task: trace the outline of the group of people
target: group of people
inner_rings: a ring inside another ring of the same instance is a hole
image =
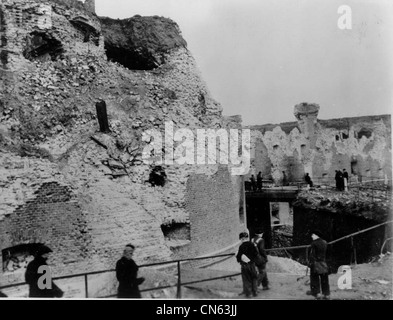
[[[247,232],[243,232],[238,235],[241,242],[236,257],[241,266],[241,274],[243,286],[243,294],[248,298],[252,296],[256,297],[258,293],[258,288],[261,284],[264,291],[269,289],[269,283],[267,275],[266,266],[268,259],[266,254],[263,236],[262,232],[257,233],[250,241]],[[310,248],[308,266],[310,270],[310,290],[305,294],[314,296],[318,300],[323,299],[330,300],[329,269],[326,260],[327,243],[323,238],[321,232],[316,230],[311,234],[312,242]]]
[[[258,292],[258,288],[261,284],[263,290],[269,290],[269,281],[267,275],[266,267],[268,259],[265,249],[265,245],[262,231],[257,231],[254,237],[250,240],[247,232],[243,232],[239,234],[240,245],[236,257],[241,267],[241,274],[243,286],[243,293],[246,297],[257,296]],[[326,262],[326,256],[327,242],[324,240],[320,231],[314,231],[311,236],[313,240],[310,247],[309,257],[310,279],[310,290],[306,293],[313,296],[317,299],[329,299],[330,295],[329,278],[328,280],[329,269]],[[123,256],[116,262],[116,276],[119,283],[117,295],[118,298],[141,298],[141,294],[138,286],[144,282],[145,278],[138,276],[138,266],[133,259],[133,254],[135,250],[135,246],[131,244],[127,244],[123,251]],[[40,278],[42,274],[39,267],[47,265],[47,260],[52,250],[45,245],[37,248],[34,254],[34,259],[28,264],[25,275],[26,282],[29,286],[29,297],[40,298],[59,298],[63,296],[64,292],[51,280],[51,285],[44,286],[40,285]]]
[[[34,258],[27,266],[25,274],[25,280],[29,287],[29,297],[34,298],[59,298],[63,297],[64,293],[52,280],[50,284],[45,283],[45,279],[41,279],[41,277],[45,276],[45,272],[42,272],[42,266],[48,266],[47,261],[52,251],[49,247],[42,245],[37,248],[33,254]],[[124,249],[122,257],[116,262],[116,276],[119,283],[117,295],[118,298],[141,298],[141,294],[139,289],[139,285],[144,282],[145,278],[137,276],[139,268],[133,259],[133,255],[135,248],[135,246],[131,244],[127,244]],[[1,296],[7,296],[1,293]]]
[[[263,186],[262,177],[262,172],[258,172],[256,180],[254,174],[251,175],[250,180],[250,191],[261,191]]]
[[[262,285],[264,291],[269,289],[269,283],[266,270],[266,265],[268,261],[267,254],[266,256],[264,241],[262,232],[257,232],[253,238],[249,241],[249,237],[247,232],[243,232],[239,234],[239,239],[241,242],[236,258],[241,266],[241,272],[243,287],[243,293],[246,297],[257,296],[258,292],[258,286]]]
[[[348,191],[348,184],[349,176],[347,171],[345,170],[347,169],[343,169],[343,171],[339,170],[335,170],[335,174],[336,188],[338,191]]]

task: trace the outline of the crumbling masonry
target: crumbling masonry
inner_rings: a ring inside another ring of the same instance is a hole
[[[135,257],[139,264],[221,252],[237,244],[239,231],[244,229],[244,222],[239,214],[239,205],[242,189],[241,178],[231,175],[229,166],[161,165],[166,177],[165,184],[153,186],[148,179],[156,165],[142,162],[142,150],[152,141],[142,141],[142,134],[149,129],[164,131],[165,121],[173,121],[175,128],[225,128],[221,106],[213,100],[175,23],[165,18],[136,16],[125,21],[97,17],[94,12],[94,1],[75,1],[3,0],[0,5],[1,26],[0,105],[0,263],[0,286],[23,281],[23,272],[33,245],[44,242],[53,249],[53,273],[58,276],[113,268],[127,242],[137,246]],[[120,39],[117,45],[124,54],[139,58],[139,65],[123,65],[105,50],[116,46],[116,33]],[[102,100],[106,101],[109,130],[100,132],[95,109],[96,103]],[[146,26],[122,31],[119,25]]]

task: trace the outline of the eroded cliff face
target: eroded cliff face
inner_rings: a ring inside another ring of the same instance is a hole
[[[341,170],[346,169],[350,174],[352,181],[379,179],[391,179],[392,175],[391,160],[391,115],[371,116],[326,120],[317,120],[319,105],[305,103],[295,106],[294,113],[299,122],[274,125],[250,126],[254,140],[253,171],[257,173],[261,171],[264,177],[273,179],[278,186],[282,183],[283,171],[285,171],[289,181],[304,181],[304,174],[308,172],[315,182],[325,184],[334,184],[335,170]]]
[[[174,130],[184,127],[194,131],[199,128],[219,129],[226,126],[221,116],[222,108],[211,96],[175,23],[167,19],[155,17],[135,17],[118,23],[104,19],[100,20],[78,2],[73,6],[61,1],[6,0],[0,4],[7,43],[1,50],[8,52],[1,69],[0,106],[2,115],[0,125],[0,196],[0,240],[4,273],[0,273],[2,283],[20,281],[23,275],[16,269],[6,270],[12,250],[5,250],[22,244],[47,243],[54,251],[55,275],[112,268],[126,243],[134,243],[137,247],[136,257],[139,263],[217,252],[237,242],[237,234],[244,226],[239,216],[239,205],[241,190],[240,177],[231,175],[228,166],[160,164],[167,176],[165,186],[154,186],[147,181],[156,164],[143,162],[142,150],[153,141],[142,141],[143,134],[149,130],[157,130],[164,135],[166,121],[174,124]],[[101,100],[106,101],[110,132],[99,132],[95,103]],[[124,53],[127,61],[137,59],[139,64],[150,65],[146,70],[107,57],[104,47],[104,35],[106,47]],[[37,45],[30,55],[24,54],[32,46],[23,42],[16,47],[15,35],[27,41],[40,29],[40,38],[31,42]],[[29,24],[17,24],[17,16],[29,12]],[[127,29],[127,36],[116,31],[119,25]],[[52,24],[40,25],[42,16],[50,20]]]

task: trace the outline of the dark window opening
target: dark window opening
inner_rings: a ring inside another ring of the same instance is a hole
[[[357,161],[351,161],[351,173],[352,175],[357,174]]]
[[[157,167],[154,167],[149,176],[149,180],[147,181],[153,186],[159,186],[163,187],[165,185],[167,178],[167,176],[164,169],[160,166],[155,166]]]
[[[2,268],[3,272],[14,272],[20,270],[25,269],[30,261],[34,259],[33,255],[37,248],[43,244],[37,243],[33,243],[31,244],[23,244],[8,248],[2,250],[2,256],[3,264]]]
[[[35,60],[50,60],[54,61],[64,53],[63,44],[58,40],[45,33],[33,32],[27,39],[27,43],[26,47],[23,52],[24,57],[32,61]]]
[[[336,135],[335,138],[336,141],[339,141],[340,140],[340,136],[338,135]]]
[[[161,229],[167,241],[168,240],[190,240],[190,227],[189,223],[179,223],[173,222],[175,223],[161,225]]]
[[[156,60],[150,52],[149,54],[146,50],[128,49],[119,47],[105,43],[105,48],[107,57],[109,61],[116,62],[131,70],[152,70],[158,67],[159,63]]]
[[[83,38],[83,42],[93,42],[97,47],[99,44],[100,33],[88,23],[88,20],[82,17],[77,17],[72,20],[71,21],[72,25],[81,33]]]
[[[364,128],[362,128],[358,133],[358,139],[361,139],[364,135],[366,138],[370,138],[372,134],[372,131]]]
[[[350,136],[344,133],[342,133],[342,138],[344,139],[348,139],[349,137]]]
[[[278,150],[279,146],[280,145],[274,145],[273,148],[273,150]]]

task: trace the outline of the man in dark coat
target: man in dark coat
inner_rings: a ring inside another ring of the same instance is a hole
[[[328,275],[329,272],[327,263],[326,262],[326,258],[327,242],[322,239],[322,235],[320,231],[314,231],[311,236],[313,240],[311,244],[309,259],[310,275],[310,288],[311,290],[307,292],[308,295],[312,295],[318,299],[330,299],[330,289]]]
[[[252,189],[252,191],[255,191],[253,192],[257,191],[257,187],[255,178],[253,174],[252,174],[250,178],[251,185]]]
[[[344,188],[344,182],[343,175],[341,171],[342,170],[337,170],[335,176],[336,182],[336,186],[337,190],[342,191]]]
[[[251,241],[255,246],[260,256],[260,257],[259,261],[256,261],[256,266],[258,270],[258,277],[257,286],[261,285],[262,283],[263,290],[267,290],[269,289],[269,285],[266,269],[266,265],[268,261],[267,255],[265,249],[265,242],[263,238],[263,232],[259,230],[255,235]]]
[[[239,234],[239,238],[242,243],[239,248],[236,256],[237,262],[239,262],[241,266],[241,271],[243,286],[243,292],[246,297],[250,297],[252,293],[253,297],[257,296],[257,276],[258,278],[255,261],[258,259],[258,253],[254,245],[248,239],[248,232],[243,232]]]
[[[263,186],[262,177],[262,172],[260,171],[257,176],[257,190],[260,191],[261,191]]]
[[[308,173],[306,173],[305,178],[306,183],[308,184],[310,188],[313,187],[313,183],[311,179],[311,178]]]
[[[28,265],[26,269],[25,276],[25,280],[29,287],[29,297],[38,298],[59,298],[63,296],[63,292],[51,279],[51,274],[47,275],[47,271],[41,273],[40,267],[48,265],[47,262],[49,255],[52,250],[46,246],[42,245],[36,249],[34,254],[34,258]],[[46,279],[39,280],[43,277],[50,280],[50,284],[48,284],[42,280]]]
[[[117,261],[116,266],[116,277],[119,282],[118,293],[118,298],[142,298],[139,290],[139,286],[144,280],[144,278],[138,278],[137,275],[139,268],[132,258],[135,248],[132,244],[127,244],[123,252],[123,257]]]

